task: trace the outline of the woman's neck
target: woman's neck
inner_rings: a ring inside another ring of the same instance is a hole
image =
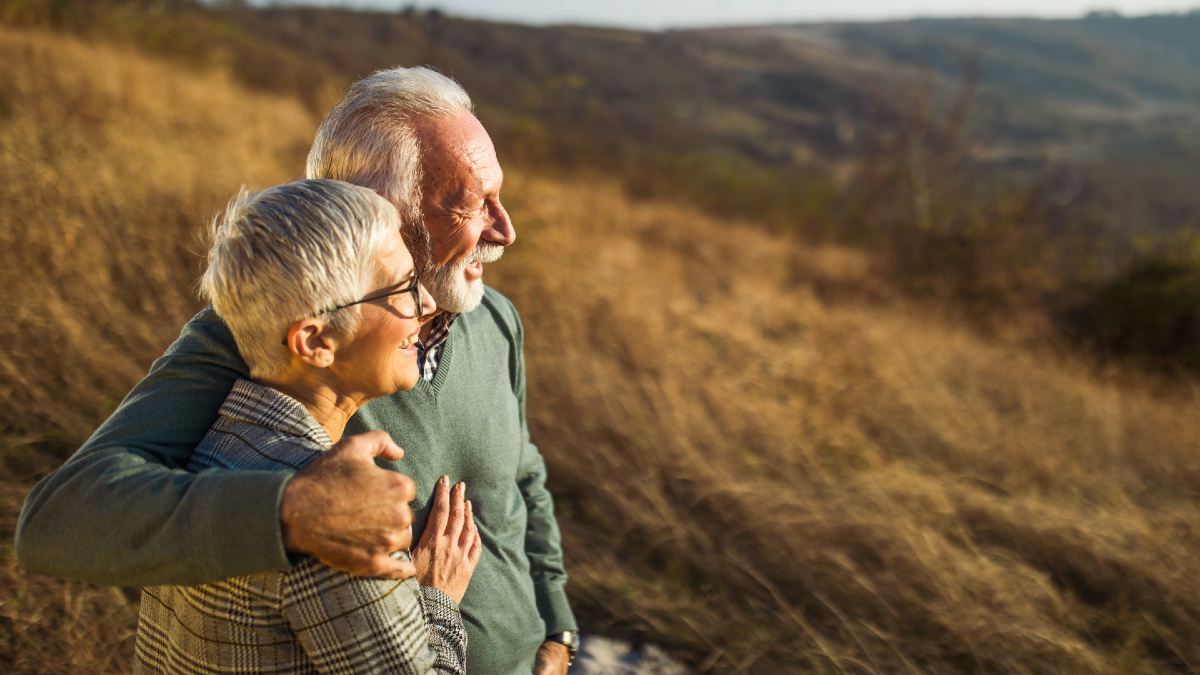
[[[255,378],[258,382],[276,389],[300,402],[320,425],[324,428],[334,444],[341,439],[347,422],[357,411],[363,401],[362,397],[343,394],[330,384],[308,374],[287,371],[277,376],[266,378]]]

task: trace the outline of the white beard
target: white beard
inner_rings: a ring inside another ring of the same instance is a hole
[[[500,259],[505,249],[502,245],[491,243],[480,243],[472,254],[462,260],[433,268],[422,276],[423,283],[436,302],[439,308],[448,312],[463,313],[473,310],[480,304],[484,293],[484,285],[481,278],[469,283],[465,277],[465,268],[475,262],[489,264]]]

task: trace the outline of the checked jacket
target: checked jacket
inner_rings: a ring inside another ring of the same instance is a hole
[[[135,648],[135,673],[342,673],[385,672],[417,675],[431,672],[465,674],[467,636],[456,603],[443,593],[415,582],[359,577],[336,571],[310,557],[295,558],[291,570],[241,576],[194,586],[153,586],[144,588]],[[213,467],[238,470],[300,470],[332,445],[331,439],[299,402],[271,388],[243,379],[237,381],[221,408],[218,418],[194,453],[187,470],[198,473]]]

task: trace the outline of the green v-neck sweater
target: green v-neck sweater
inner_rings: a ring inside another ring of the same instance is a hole
[[[568,613],[557,528],[552,517],[532,530],[527,519],[531,508],[549,513],[552,506],[544,488],[545,470],[538,450],[530,443],[525,418],[525,391],[521,325],[513,306],[497,293],[489,291],[480,307],[456,320],[444,345],[432,383],[421,379],[414,389],[371,401],[348,423],[347,434],[373,429],[387,429],[407,453],[395,467],[417,482],[417,524],[426,522],[436,480],[445,473],[454,482],[465,481],[485,550],[460,606],[468,633],[468,671],[483,673],[530,673],[537,648],[549,631],[538,613],[539,599],[550,616]],[[541,570],[532,571],[526,549],[537,549]],[[541,504],[527,505],[526,495],[545,500]],[[553,564],[547,568],[546,554],[553,554]],[[576,627],[572,625],[550,629],[554,632]],[[414,527],[414,541],[421,529]]]
[[[101,583],[128,586],[204,583],[231,576],[290,567],[280,531],[279,503],[288,474],[264,471],[188,473],[182,470],[236,379],[247,374],[228,329],[209,308],[190,320],[179,338],[85,445],[66,463],[35,486],[22,509],[16,540],[18,558],[29,569]],[[371,401],[350,422],[345,433],[384,429],[406,452],[404,460],[389,465],[416,480],[414,542],[423,530],[436,480],[446,474],[452,482],[465,481],[484,549],[460,608],[468,634],[468,670],[476,674],[529,674],[539,645],[548,634],[577,628],[565,592],[566,575],[543,460],[529,438],[526,422],[522,326],[512,303],[489,287],[479,308],[457,318],[444,345],[434,382],[420,381],[414,389]]]

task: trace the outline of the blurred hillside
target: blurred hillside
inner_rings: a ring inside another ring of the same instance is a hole
[[[1036,323],[1054,327],[1029,339],[1065,338],[1103,358],[1119,357],[1166,372],[1200,371],[1200,193],[1191,186],[1200,171],[1200,66],[1197,55],[1200,13],[1128,19],[1099,13],[1080,20],[924,20],[876,24],[810,25],[653,33],[565,26],[541,28],[457,19],[436,11],[364,12],[329,9],[208,7],[186,0],[0,0],[0,21],[13,26],[52,28],[94,41],[130,46],[204,72],[224,73],[251,89],[299,99],[312,115],[321,115],[350,81],[372,70],[397,64],[430,64],[464,82],[507,163],[541,173],[613,177],[632,197],[677,200],[721,217],[748,218],[773,231],[868,250],[875,272],[902,293],[957,309],[961,318],[988,329],[1037,315]],[[1146,267],[1174,270],[1166,276],[1138,276]],[[1130,283],[1140,301],[1124,305]]]
[[[1102,216],[1102,207],[1087,215],[1113,232],[1173,230],[1197,212],[1181,176],[1200,164],[1200,13],[1132,18],[1098,14],[1079,20],[942,20],[763,27],[656,33],[563,26],[540,28],[457,19],[435,11],[359,12],[331,9],[209,9],[188,0],[3,0],[0,17],[12,25],[44,25],[143,48],[199,66],[228,70],[252,88],[299,95],[319,115],[350,78],[397,63],[433,65],[461,80],[473,94],[510,159],[551,163],[575,170],[583,164],[619,175],[643,193],[710,195],[706,205],[775,216],[780,223],[802,227],[809,212],[777,198],[798,191],[818,200],[826,186],[808,184],[845,173],[890,137],[906,131],[928,135],[927,144],[958,142],[964,162],[991,180],[1049,181],[1052,199],[1075,206],[1127,204],[1129,195],[1145,195],[1162,209]],[[1108,195],[1108,172],[1126,173],[1122,194]],[[1147,177],[1145,164],[1157,165],[1159,173]],[[742,185],[731,179],[749,169]]]

